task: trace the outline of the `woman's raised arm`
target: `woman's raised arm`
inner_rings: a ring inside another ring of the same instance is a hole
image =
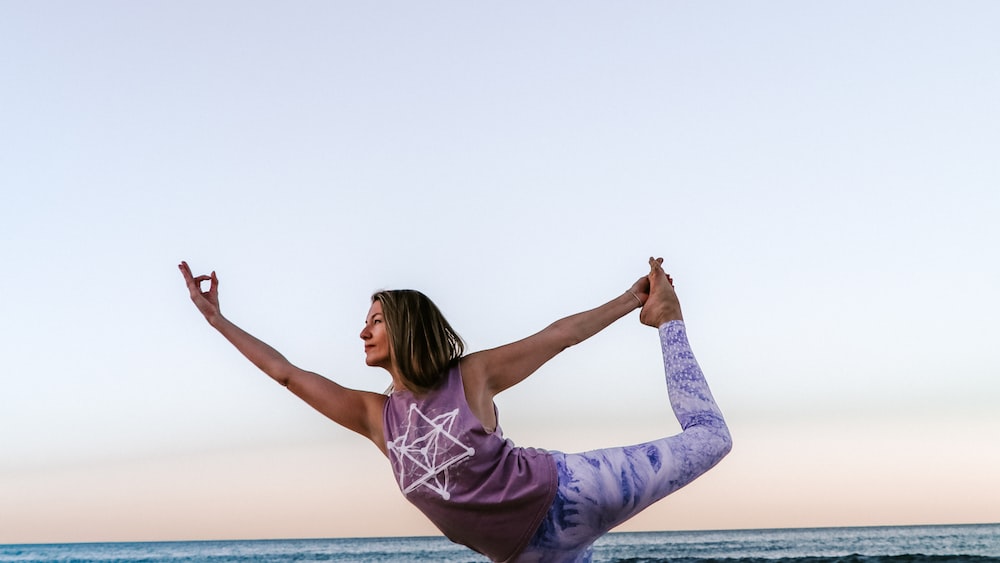
[[[469,400],[483,401],[492,400],[493,396],[521,382],[558,353],[593,336],[630,312],[642,306],[648,297],[650,280],[645,276],[635,282],[628,291],[598,307],[560,319],[535,334],[510,344],[472,354],[463,359],[462,366],[463,377],[467,379],[466,386],[467,395],[476,395]]]
[[[218,293],[219,282],[215,272],[208,275],[193,276],[190,268],[186,262],[181,262],[179,268],[185,280],[192,301],[208,322],[256,366],[273,379],[287,388],[317,410],[332,420],[371,439],[380,449],[385,450],[384,439],[382,433],[382,407],[385,399],[383,395],[346,388],[318,374],[298,368],[272,347],[242,329],[224,317],[220,309]],[[211,282],[208,291],[202,291],[201,284],[206,281]]]

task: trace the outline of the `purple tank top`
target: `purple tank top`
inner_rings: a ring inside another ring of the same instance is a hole
[[[383,417],[388,456],[401,490],[409,501],[417,507],[452,541],[465,545],[495,560],[504,561],[517,555],[529,541],[553,501],[557,484],[555,464],[550,454],[544,450],[516,447],[503,436],[499,424],[495,432],[487,432],[467,404],[460,369],[456,363],[439,387],[419,397],[406,390],[394,391],[386,401]]]

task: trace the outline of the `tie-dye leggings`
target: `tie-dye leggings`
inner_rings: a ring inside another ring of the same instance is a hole
[[[590,562],[593,541],[657,501],[687,484],[719,462],[731,449],[731,439],[728,429],[689,346],[683,321],[672,321],[660,326],[659,331],[670,403],[683,431],[678,435],[632,446],[603,449],[577,454],[553,452],[558,472],[558,489],[552,506],[528,546],[515,560],[521,562]]]

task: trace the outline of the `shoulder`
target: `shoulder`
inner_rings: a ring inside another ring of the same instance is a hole
[[[488,368],[484,360],[489,358],[481,353],[476,353],[462,358],[459,365],[463,389],[467,405],[485,429],[489,432],[495,431],[498,426],[495,407],[493,401],[495,394],[489,384]]]
[[[494,395],[489,391],[488,362],[488,356],[478,352],[462,357],[457,365],[467,400],[471,405],[484,401],[492,401]]]
[[[485,378],[487,371],[487,362],[488,358],[481,352],[477,352],[462,357],[457,361],[453,370],[456,368],[463,382],[463,385],[467,386],[472,383],[482,382]]]

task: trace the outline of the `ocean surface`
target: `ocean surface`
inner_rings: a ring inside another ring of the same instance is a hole
[[[605,536],[595,545],[594,562],[651,563],[657,562],[686,563],[815,563],[830,562],[879,563],[1000,562],[1000,524],[966,525],[670,532],[616,533]],[[393,538],[107,543],[0,545],[0,562],[158,563],[205,562],[214,563],[257,562],[427,562],[460,563],[485,561],[468,550],[437,537]]]

